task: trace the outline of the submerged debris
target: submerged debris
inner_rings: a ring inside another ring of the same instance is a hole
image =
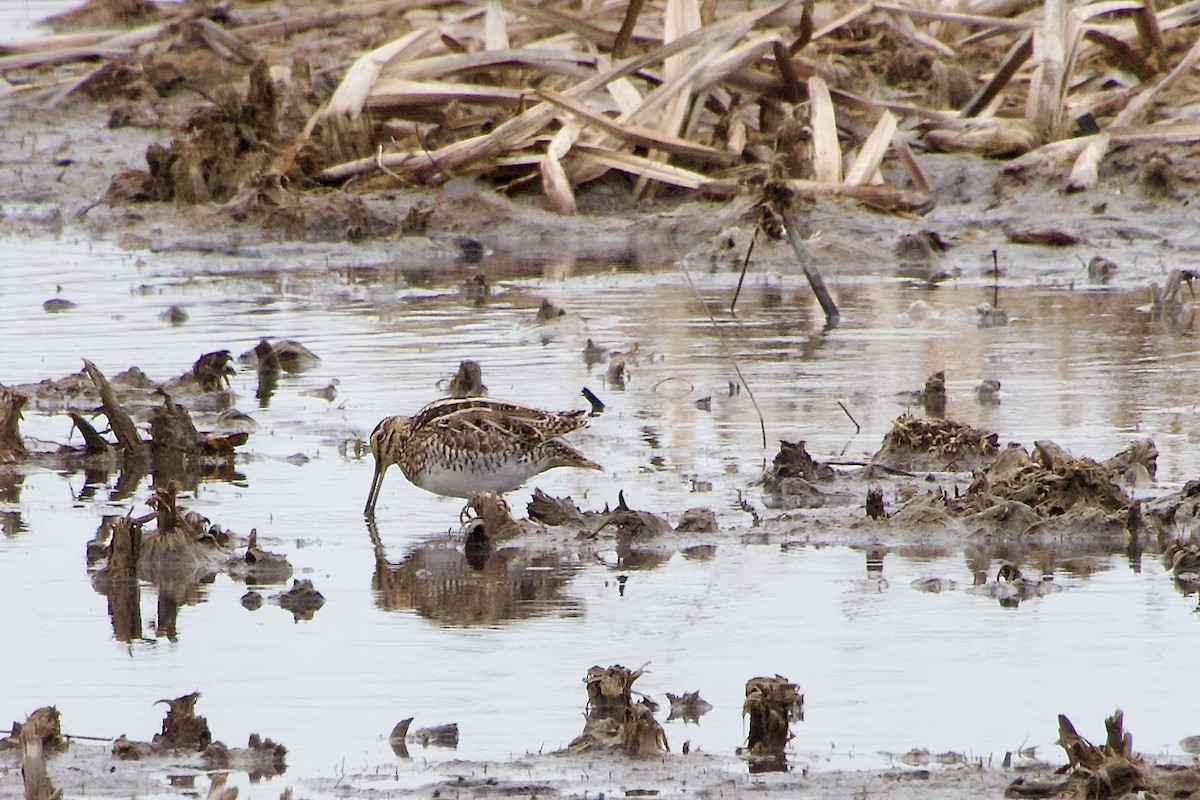
[[[1037,530],[1053,534],[1075,529],[1096,539],[1105,536],[1124,541],[1143,526],[1141,506],[1130,499],[1119,483],[1122,474],[1134,465],[1150,473],[1157,452],[1149,440],[1136,443],[1103,464],[1087,458],[1075,458],[1052,442],[1037,442],[1032,454],[1014,444],[1005,449],[985,468],[976,468],[967,491],[951,496],[941,489],[910,498],[896,517],[906,523],[944,524],[951,519],[960,519],[970,532],[981,531],[994,535],[1018,537]]]
[[[888,517],[885,505],[882,488],[878,487],[870,487],[867,492],[865,504],[866,515],[870,518],[876,520]]]
[[[647,511],[633,510],[627,506],[623,490],[619,491],[617,508],[606,514],[604,522],[593,533],[597,535],[608,526],[614,526],[617,538],[627,540],[651,538],[672,533],[674,530],[665,518]]]
[[[22,410],[28,401],[28,396],[0,384],[0,463],[10,463],[24,458],[28,454],[20,432],[20,421],[22,417]]]
[[[202,753],[201,760],[205,770],[234,770],[246,772],[251,782],[280,775],[286,771],[287,748],[269,738],[263,739],[256,733],[250,733],[246,748],[231,748],[219,741],[213,741]]]
[[[1145,760],[1134,753],[1131,735],[1123,728],[1123,712],[1119,709],[1105,720],[1106,740],[1102,746],[1095,745],[1079,735],[1070,720],[1064,715],[1059,715],[1059,744],[1067,754],[1069,774],[1064,781],[1034,782],[1019,778],[1008,787],[1004,795],[1011,798],[1074,797],[1089,800],[1110,800],[1141,792],[1151,796],[1174,797],[1193,796],[1200,787],[1200,774],[1195,767],[1160,767]]]
[[[192,373],[202,391],[209,392],[219,391],[223,388],[228,389],[230,384],[230,377],[237,373],[232,366],[233,357],[228,349],[204,354],[193,364]]]
[[[265,368],[271,370],[281,370],[290,374],[299,374],[315,368],[321,364],[322,360],[300,341],[286,339],[273,342],[263,337],[255,347],[238,356],[237,362],[245,366],[253,366],[261,372]]]
[[[456,748],[459,742],[459,731],[457,723],[448,723],[419,729],[408,736],[409,741],[415,742],[426,748],[431,746],[449,748]]]
[[[985,406],[995,406],[1000,405],[1001,401],[1000,397],[1001,383],[995,379],[988,378],[983,380],[978,386],[976,386],[974,391],[978,404]]]
[[[997,600],[1003,607],[1015,607],[1022,601],[1062,591],[1062,587],[1053,582],[1053,574],[1044,574],[1040,580],[1026,577],[1015,564],[1006,563],[999,566],[995,580],[967,588],[966,593],[984,596]]]
[[[718,521],[715,512],[708,508],[692,508],[684,511],[675,527],[675,533],[715,533],[718,529]]]
[[[311,620],[315,614],[325,604],[325,597],[316,589],[310,579],[294,579],[292,587],[287,591],[271,596],[271,600],[293,614],[296,620]]]
[[[158,701],[167,705],[168,710],[163,722],[161,733],[155,735],[151,741],[154,746],[167,750],[204,750],[212,741],[212,736],[205,718],[195,715],[195,707],[200,697],[199,691],[172,699]]]
[[[546,494],[540,489],[535,488],[531,499],[527,506],[527,513],[529,518],[550,526],[558,526],[582,523],[586,517],[571,498],[555,498]]]
[[[1102,256],[1096,255],[1086,264],[1088,283],[1092,285],[1107,285],[1118,270],[1118,266],[1111,260]]]
[[[178,485],[173,482],[157,488],[148,503],[154,512],[140,518],[110,517],[103,520],[95,540],[88,545],[88,562],[94,565],[93,584],[97,591],[107,596],[115,634],[120,641],[131,641],[141,635],[140,590],[138,580],[150,581],[159,591],[158,633],[171,639],[175,638],[177,617],[180,606],[196,602],[196,590],[202,582],[222,570],[228,569],[233,577],[253,573],[236,554],[239,538],[196,512],[179,509],[177,503]],[[292,569],[277,557],[257,550],[256,542],[249,548],[274,563],[256,576],[262,583]],[[144,526],[152,520],[156,522],[155,530],[143,531]]]
[[[472,534],[494,541],[501,541],[520,535],[524,530],[522,524],[513,518],[507,504],[501,495],[495,492],[488,491],[475,494],[469,498],[463,513],[470,512],[475,516],[463,527],[468,528]]]
[[[701,698],[698,690],[678,695],[667,692],[666,696],[670,704],[668,720],[682,719],[686,722],[698,722],[700,716],[705,714],[712,709],[711,704]]]

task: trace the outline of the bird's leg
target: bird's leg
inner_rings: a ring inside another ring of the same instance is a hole
[[[460,525],[465,525],[478,514],[476,506],[476,497],[473,495],[467,499],[467,500],[459,515],[460,521]]]

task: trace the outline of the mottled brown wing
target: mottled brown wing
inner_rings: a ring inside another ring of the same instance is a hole
[[[413,417],[414,430],[424,427],[436,428],[444,435],[470,435],[483,431],[490,431],[488,437],[505,438],[531,442],[559,437],[586,426],[585,411],[549,412],[516,403],[488,398],[473,397],[469,398],[449,398],[429,404]]]

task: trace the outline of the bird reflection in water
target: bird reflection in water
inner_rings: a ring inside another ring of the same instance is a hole
[[[484,533],[477,519],[469,521],[462,535],[439,537],[417,546],[399,563],[389,563],[375,520],[367,517],[366,524],[374,548],[375,564],[372,585],[379,608],[385,611],[412,609],[430,620],[449,626],[493,625],[549,614],[568,618],[583,616],[581,601],[564,596],[563,590],[577,570],[577,559],[570,553],[553,550],[533,551],[526,547],[498,547]]]

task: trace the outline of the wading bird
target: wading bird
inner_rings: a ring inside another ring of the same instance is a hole
[[[487,490],[502,494],[517,489],[530,478],[554,467],[603,469],[559,437],[585,426],[584,411],[550,412],[515,403],[481,397],[442,399],[429,404],[410,417],[394,416],[383,419],[370,435],[370,445],[376,466],[364,513],[372,516],[386,469],[395,463],[411,483],[435,494],[464,498]]]

